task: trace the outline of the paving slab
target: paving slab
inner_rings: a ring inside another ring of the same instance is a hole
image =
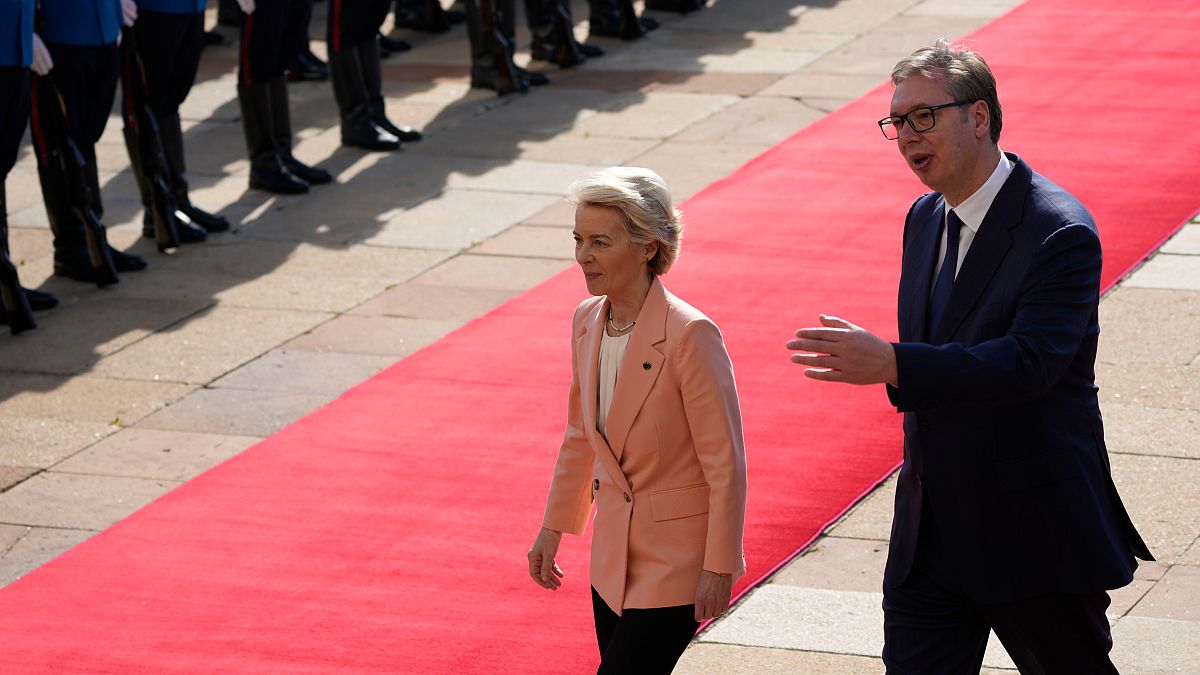
[[[172,405],[139,422],[136,428],[197,432],[221,435],[266,437],[336,398],[335,394],[310,394],[279,392],[265,392],[226,388],[214,389],[199,389]]]
[[[680,72],[651,83],[644,87],[645,92],[665,92],[711,94],[726,94],[744,97],[754,96],[763,89],[781,79],[782,75],[774,73],[708,72]]]
[[[475,247],[473,252],[478,254],[570,260],[574,260],[574,242],[570,233],[559,227],[545,227],[520,225],[513,227]]]
[[[1115,619],[1126,616],[1145,596],[1155,585],[1154,581],[1140,580],[1136,579],[1125,586],[1118,589],[1108,591],[1111,603],[1106,610],[1106,614],[1111,622]]]
[[[649,168],[660,174],[667,181],[676,203],[681,203],[712,183],[716,179],[733,171],[769,148],[765,145],[711,143],[687,143],[672,140],[664,143],[631,161],[632,165]]]
[[[192,388],[186,385],[162,382],[151,382],[84,376],[71,377],[29,374],[8,374],[0,382],[0,417],[43,418],[73,422],[109,424],[130,424],[186,394]]]
[[[826,536],[819,539],[807,548],[772,577],[770,583],[791,586],[862,592],[880,592],[889,545],[886,541],[855,539]]]
[[[644,99],[616,113],[600,113],[586,119],[575,125],[571,133],[577,135],[640,139],[664,139],[676,134],[713,113],[738,103],[741,99],[736,96],[720,94],[701,94],[666,92],[649,92],[644,95]]]
[[[1120,364],[1096,363],[1096,383],[1100,390],[1101,404],[1118,403],[1157,408],[1168,408],[1200,410],[1200,388],[1196,384],[1199,376],[1193,365],[1180,366],[1164,363],[1145,363],[1133,368]]]
[[[1128,675],[1157,675],[1165,673],[1193,673],[1196,669],[1196,655],[1200,653],[1200,622],[1128,616],[1119,621],[1113,628],[1114,647],[1111,653],[1112,660],[1121,673]]]
[[[112,433],[118,431],[120,427],[104,423],[67,421],[54,419],[0,416],[0,466],[22,466],[47,468]]]
[[[22,535],[11,547],[0,552],[0,587],[5,586],[25,575],[93,536],[95,532],[91,530],[33,527],[35,528],[21,527]]]
[[[1120,293],[1109,293],[1101,300],[1099,317],[1101,329],[1097,360],[1103,363],[1126,367],[1136,364],[1164,364],[1189,365],[1200,353],[1200,341],[1196,334],[1196,327],[1200,321],[1200,294],[1188,291],[1131,287],[1122,287]],[[1194,265],[1200,269],[1200,258]]]
[[[1160,249],[1161,253],[1185,255],[1200,255],[1200,223],[1193,223],[1185,226],[1176,234]]]
[[[427,248],[457,251],[470,248],[490,238],[557,201],[561,200],[561,196],[479,190],[448,190],[443,193],[389,218],[380,230],[365,240],[368,245],[377,246]]]
[[[1104,418],[1106,444],[1110,453],[1140,454],[1200,459],[1200,411],[1192,409],[1159,408],[1133,404],[1124,404],[1106,400],[1100,405]]]
[[[461,325],[460,321],[449,319],[419,319],[384,316],[343,315],[325,324],[305,335],[285,344],[284,348],[289,350],[384,356],[394,360],[412,353],[434,342]]]
[[[35,467],[15,466],[0,466],[0,492],[3,492],[22,482],[31,476],[37,473],[40,469]]]
[[[883,643],[882,593],[873,593],[806,588],[775,584],[769,584],[755,590],[736,610],[706,633],[700,640],[710,642],[874,657],[882,653]],[[1013,664],[993,633],[983,663],[991,668],[1014,668]]]
[[[45,527],[92,530],[97,531],[107,528],[178,485],[176,481],[107,476],[67,474],[47,471],[39,474],[0,495],[0,517],[5,523]]]
[[[1130,276],[1121,282],[1122,286],[1141,288],[1153,288],[1178,289],[1195,291],[1200,290],[1200,265],[1197,265],[1195,256],[1185,255],[1157,254],[1148,260]]]
[[[1200,566],[1186,565],[1174,565],[1165,574],[1145,595],[1130,612],[1130,616],[1180,620],[1196,622],[1200,627]]]
[[[467,166],[451,171],[445,180],[448,187],[545,194],[560,198],[565,194],[568,186],[574,181],[595,171],[603,166],[567,163],[538,162],[526,160],[515,160],[485,168],[480,161],[473,162],[474,166]]]
[[[102,360],[94,368],[92,372],[113,377],[198,384],[206,383],[266,352],[279,343],[304,333],[328,319],[327,314],[222,306],[212,308],[189,320],[178,323]]]
[[[194,433],[137,428],[127,428],[82,451],[54,467],[54,473],[137,478],[176,482],[186,481],[249,448],[261,439],[256,437]]]
[[[1110,456],[1114,482],[1134,524],[1156,558],[1163,563],[1173,563],[1200,535],[1200,500],[1179,498],[1183,495],[1195,494],[1196,486],[1200,481],[1200,462],[1188,459],[1121,454]]]
[[[894,474],[867,497],[858,503],[850,512],[825,532],[832,537],[864,539],[882,541],[888,541],[890,535],[896,488],[896,478]]]
[[[277,348],[217,379],[211,386],[262,391],[305,393],[331,393],[338,394],[367,379],[395,362],[393,356],[380,356]]]
[[[746,145],[766,147],[772,146],[824,116],[823,112],[794,99],[778,97],[752,97],[744,100],[710,116],[672,137],[673,141]]]
[[[784,649],[779,649],[699,642],[695,644],[686,651],[672,672],[676,675],[710,675],[714,673],[754,673],[758,675],[794,675],[800,673],[807,675],[877,675],[884,671],[882,660],[877,658]]]
[[[414,279],[416,283],[424,285],[439,285],[459,287],[479,287],[493,289],[525,290],[570,267],[573,263],[567,261],[536,258],[518,258],[506,256],[459,255]]]
[[[573,228],[574,224],[575,205],[563,198],[553,203],[522,222],[528,225],[538,225]]]
[[[352,310],[349,315],[374,316],[388,316],[421,319],[452,320],[458,322],[465,322],[489,311],[519,293],[517,289],[492,289],[476,287],[461,287],[407,283],[393,288]]]

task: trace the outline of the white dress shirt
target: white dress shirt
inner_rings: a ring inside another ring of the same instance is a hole
[[[612,401],[615,390],[620,364],[628,344],[630,332],[620,336],[609,336],[606,329],[601,341],[598,369],[599,397],[597,413],[597,429],[606,439],[606,420]]]
[[[1014,168],[1013,164],[1002,151],[999,162],[991,175],[979,189],[953,209],[964,225],[960,233],[960,241],[955,270],[956,276],[983,221],[998,193]],[[935,280],[945,257],[947,246],[947,237],[946,228],[943,229],[934,276]],[[946,201],[944,216],[953,208]]]

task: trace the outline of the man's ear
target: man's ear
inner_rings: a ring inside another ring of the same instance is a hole
[[[977,138],[982,138],[986,136],[990,136],[990,109],[987,103],[982,100],[977,100],[972,105],[970,110],[971,118],[974,124],[974,132]]]

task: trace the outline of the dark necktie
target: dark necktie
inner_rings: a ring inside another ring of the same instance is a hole
[[[947,242],[946,253],[931,294],[928,314],[927,337],[931,339],[940,322],[953,287],[958,260],[959,250],[959,239],[963,223],[952,209],[947,213],[946,222]]]

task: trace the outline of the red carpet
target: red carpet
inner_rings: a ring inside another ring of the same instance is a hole
[[[531,291],[357,387],[333,403],[169,495],[0,592],[0,631],[4,672],[261,672],[578,673],[594,668],[584,541],[568,537],[563,556],[567,586],[555,595],[536,587],[526,578],[524,553],[536,530],[564,416],[571,310],[585,292],[574,269]],[[751,476],[747,552],[750,569],[739,590],[778,566],[891,470],[900,458],[899,421],[880,390],[818,384],[804,379],[782,346],[792,332],[824,310],[892,335],[903,214],[921,189],[873,123],[887,111],[891,87],[883,87],[813,125],[686,203],[690,226],[681,266],[665,279],[669,287],[707,312],[724,328],[742,392]],[[1200,10],[1188,0],[1158,2],[1034,0],[976,34],[976,44],[998,71],[1006,122],[1002,146],[1084,199],[1100,224],[1106,251],[1105,283],[1109,286],[1189,216],[1200,202],[1200,136],[1193,131],[1200,111],[1200,88],[1182,84],[1200,69]],[[498,347],[524,343],[520,353]]]

